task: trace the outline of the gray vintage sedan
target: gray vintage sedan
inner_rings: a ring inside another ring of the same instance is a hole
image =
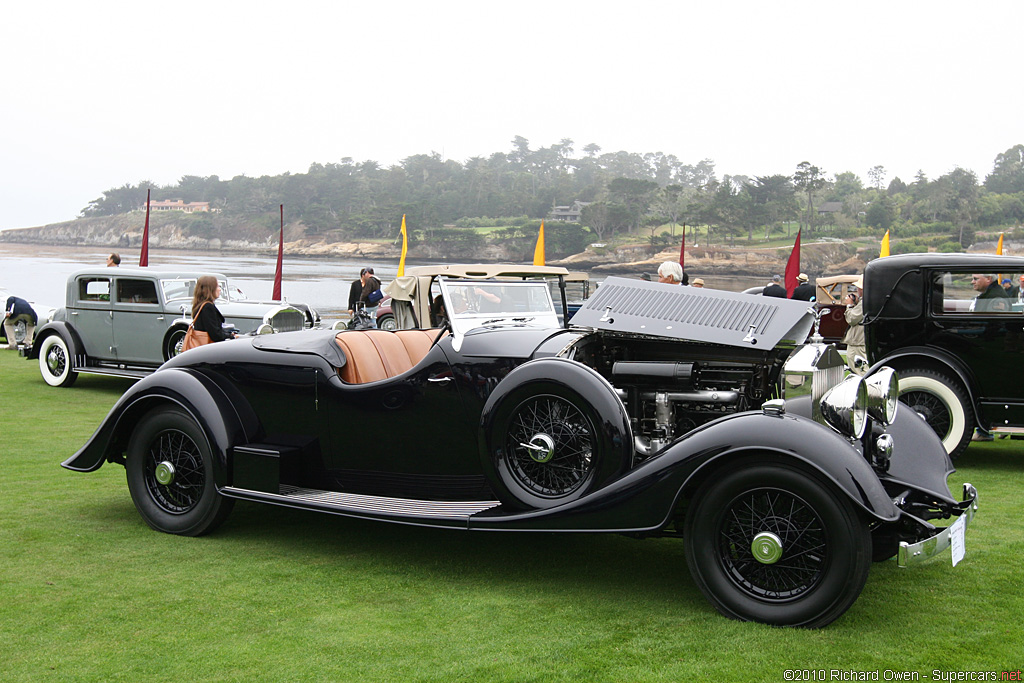
[[[147,375],[177,353],[190,321],[192,296],[200,273],[156,270],[149,268],[99,268],[75,272],[68,278],[65,305],[54,313],[52,321],[38,329],[30,358],[38,358],[42,377],[50,386],[69,387],[80,373],[141,377]],[[243,335],[300,330],[308,326],[306,314],[294,305],[278,302],[231,301],[224,297],[215,303],[227,322]],[[224,293],[230,291],[225,275],[215,274]]]

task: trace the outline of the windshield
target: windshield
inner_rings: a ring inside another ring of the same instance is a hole
[[[449,308],[453,317],[506,318],[548,314],[554,314],[554,309],[551,297],[544,283],[502,283],[489,281],[487,282],[460,282],[446,283],[450,301]]]
[[[543,280],[533,281],[475,281],[442,279],[440,282],[444,298],[445,311],[451,324],[457,348],[461,343],[461,336],[473,329],[496,325],[524,325],[548,327],[559,327],[560,325],[547,284]]]
[[[191,302],[194,294],[197,278],[178,278],[161,280],[161,288],[164,294],[164,301],[169,302],[180,300]],[[228,283],[221,279],[219,283],[221,287],[221,297],[217,300],[227,302]]]

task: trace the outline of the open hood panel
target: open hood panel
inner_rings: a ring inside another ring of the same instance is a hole
[[[571,324],[608,331],[647,335],[748,348],[768,349],[781,345],[796,346],[805,340],[813,324],[813,305],[807,302],[643,281],[609,276],[571,320]]]

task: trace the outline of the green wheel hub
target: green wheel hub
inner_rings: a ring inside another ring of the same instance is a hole
[[[783,552],[782,541],[777,535],[769,532],[763,532],[756,535],[753,540],[751,546],[751,551],[755,559],[762,564],[774,564],[780,559]]]
[[[168,461],[163,461],[156,466],[154,474],[156,480],[160,485],[167,486],[173,482],[175,477],[175,469],[172,463]]]

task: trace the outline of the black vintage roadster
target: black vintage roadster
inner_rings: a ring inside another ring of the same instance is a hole
[[[182,353],[127,391],[88,443],[63,466],[86,473],[109,461],[125,465],[130,493],[142,517],[156,530],[183,535],[203,535],[225,520],[235,498],[398,523],[469,530],[612,532],[682,538],[694,581],[718,610],[730,617],[781,625],[824,626],[842,614],[858,598],[873,560],[896,558],[902,566],[962,544],[964,528],[976,509],[976,491],[966,484],[962,502],[953,499],[945,482],[953,467],[933,431],[911,411],[896,412],[896,377],[890,369],[843,379],[843,362],[832,346],[800,344],[812,329],[813,313],[804,303],[609,277],[567,325],[560,325],[545,281],[439,277],[446,315],[444,327],[430,330],[306,331],[225,342]],[[356,443],[351,436],[368,423],[387,424],[385,442]],[[944,529],[931,522],[956,519]]]

